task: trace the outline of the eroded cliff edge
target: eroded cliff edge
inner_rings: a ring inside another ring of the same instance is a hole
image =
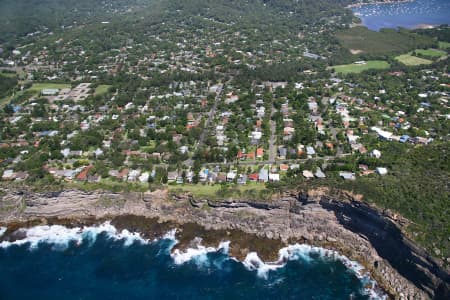
[[[0,195],[0,222],[8,226],[8,231],[4,238],[13,238],[12,234],[18,227],[49,223],[62,223],[69,226],[111,220],[115,226],[137,231],[150,237],[159,235],[175,227],[179,228],[180,247],[187,246],[195,236],[203,237],[203,244],[216,246],[222,240],[231,240],[230,254],[241,259],[250,251],[256,251],[264,260],[271,261],[276,259],[278,249],[290,243],[300,242],[336,250],[364,265],[374,279],[394,298],[413,299],[450,299],[450,274],[439,263],[405,237],[401,229],[407,220],[367,205],[349,193],[320,190],[297,192],[288,192],[275,196],[269,201],[240,200],[232,199],[216,201],[196,199],[189,195],[172,195],[165,191],[141,193],[115,193],[103,191],[87,192],[74,190],[46,193],[35,193],[21,190],[3,190]]]

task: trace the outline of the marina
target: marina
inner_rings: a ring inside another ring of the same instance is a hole
[[[418,0],[416,1],[407,1],[371,4],[367,5],[353,6],[352,9],[355,15],[361,19],[362,24],[372,30],[378,31],[383,28],[406,28],[410,29],[421,28],[427,28],[450,23],[450,1],[444,0]]]

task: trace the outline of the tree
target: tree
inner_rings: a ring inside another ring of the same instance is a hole
[[[7,104],[3,109],[6,114],[8,115],[12,115],[14,112],[13,106],[11,104]]]

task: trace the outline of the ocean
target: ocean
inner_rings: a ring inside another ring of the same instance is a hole
[[[355,14],[361,18],[363,25],[372,30],[378,31],[383,28],[396,28],[400,27],[412,29],[415,28],[428,25],[433,25],[450,24],[450,0],[417,0],[410,2],[383,4],[364,5],[360,7],[356,7],[352,9]]]
[[[0,299],[48,299],[200,299],[377,299],[385,297],[374,289],[376,285],[368,276],[363,274],[359,265],[333,251],[298,244],[289,246],[280,250],[280,261],[276,264],[263,263],[255,253],[249,253],[242,263],[228,255],[229,242],[224,241],[215,248],[202,246],[199,240],[194,247],[184,251],[172,250],[176,245],[175,231],[169,232],[160,239],[150,241],[142,238],[140,234],[124,230],[120,232],[107,222],[98,226],[78,228],[68,228],[58,225],[33,227],[22,231],[19,239],[13,242],[4,241],[0,243]],[[0,229],[0,236],[5,231]]]

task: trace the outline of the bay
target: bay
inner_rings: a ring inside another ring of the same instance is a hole
[[[450,23],[450,0],[418,0],[414,1],[395,3],[363,5],[359,7],[355,7],[351,10],[362,20],[362,24],[372,30],[378,31],[383,28],[397,28],[401,27],[410,29],[422,27],[435,26]]]

